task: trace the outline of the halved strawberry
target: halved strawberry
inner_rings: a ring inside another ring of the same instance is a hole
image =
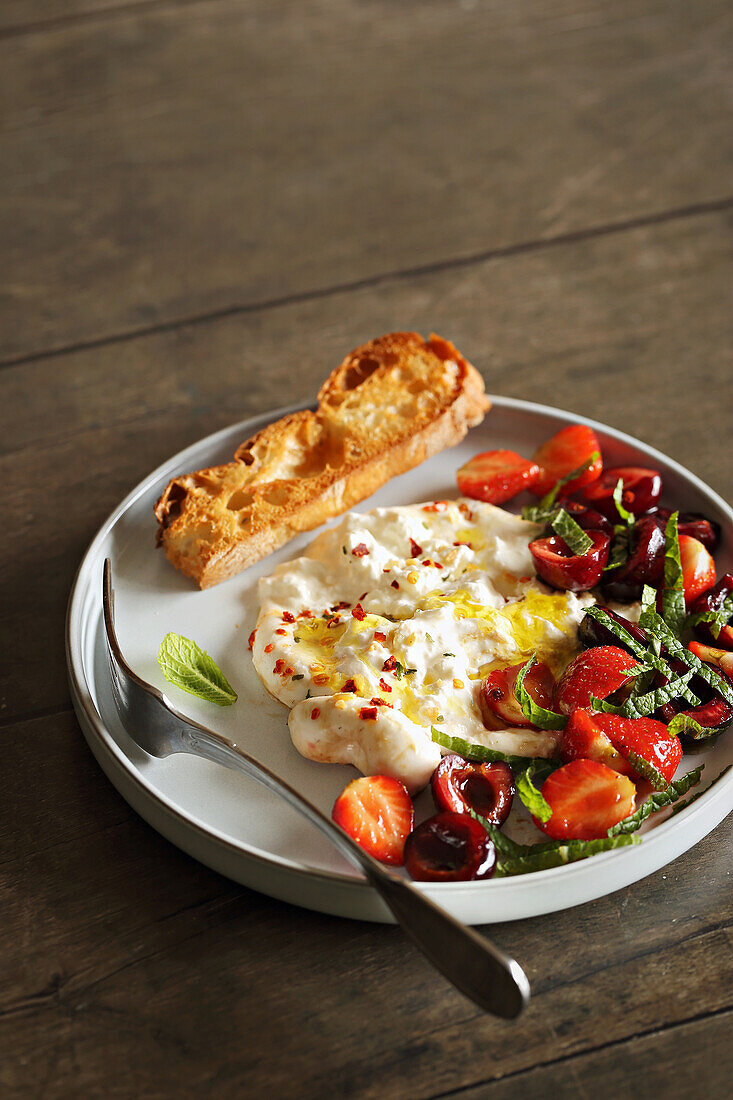
[[[557,481],[591,459],[595,451],[600,456],[581,474],[563,487],[563,495],[570,495],[583,486],[596,480],[601,474],[603,468],[598,440],[590,427],[578,424],[565,427],[543,444],[533,455],[533,459],[540,467],[539,476],[530,491],[538,496],[543,496],[555,485]]]
[[[520,664],[491,672],[483,681],[479,693],[479,705],[483,721],[487,729],[504,729],[508,727],[533,728],[532,724],[525,716],[514,692],[517,677],[524,665]],[[553,675],[548,666],[542,662],[536,662],[524,678],[524,685],[529,695],[536,704],[546,709],[551,709],[555,682]]]
[[[715,584],[716,577],[715,564],[713,558],[703,544],[698,539],[682,534],[679,537],[680,556],[682,568],[685,599],[688,605]]]
[[[635,778],[642,778],[650,781],[654,787],[663,787],[673,779],[682,755],[682,747],[678,738],[670,737],[663,723],[647,717],[633,719],[611,714],[600,713],[593,716],[598,727],[617,751],[627,760],[631,770],[625,772]],[[662,783],[654,782],[654,772],[661,776]]]
[[[332,818],[339,826],[373,857],[385,863],[402,865],[403,855],[405,840],[412,830],[414,822],[414,807],[405,785],[395,778],[380,775],[359,778],[351,782],[338,797],[333,807]]]
[[[597,713],[582,709],[576,709],[570,716],[563,730],[560,751],[561,759],[566,763],[578,759],[588,759],[603,763],[617,772],[630,776],[635,773],[626,760],[612,743],[597,720],[601,716]]]
[[[460,492],[466,496],[491,503],[498,504],[508,501],[522,491],[531,487],[539,477],[540,469],[536,462],[526,460],[515,452],[508,450],[495,450],[481,453],[473,457],[457,471],[457,481]]]
[[[551,817],[544,823],[535,818],[535,824],[547,835],[555,840],[576,839],[588,840],[604,837],[609,829],[631,813],[635,806],[636,789],[630,779],[602,763],[588,759],[578,759],[566,764],[551,774],[542,786],[542,794],[552,812]]]
[[[555,689],[555,708],[568,715],[578,708],[589,708],[592,696],[603,700],[624,686],[630,680],[630,673],[639,663],[623,650],[615,646],[597,646],[584,651],[578,655],[565,670]]]

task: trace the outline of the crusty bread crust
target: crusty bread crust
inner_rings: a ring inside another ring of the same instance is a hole
[[[170,561],[204,588],[223,581],[272,552],[300,532],[313,529],[367,497],[393,477],[421,463],[431,455],[462,440],[469,427],[479,424],[489,407],[481,377],[449,341],[433,335],[426,341],[417,333],[406,332],[383,335],[351,353],[321,386],[318,410],[293,413],[263,429],[239,447],[232,462],[172,479],[154,507],[159,526],[158,539]]]

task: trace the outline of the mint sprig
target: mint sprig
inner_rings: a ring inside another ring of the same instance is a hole
[[[219,706],[228,706],[234,703],[238,696],[214,660],[193,641],[176,633],[170,632],[165,636],[158,651],[157,660],[163,674],[168,681],[186,692]]]
[[[684,735],[689,738],[697,741],[706,740],[719,734],[720,730],[716,728],[704,727],[695,719],[690,714],[680,713],[674,716],[667,726],[667,730],[670,736],[675,736]]]
[[[522,709],[524,716],[534,725],[543,730],[563,730],[568,720],[566,716],[539,706],[532,698],[524,685],[524,681],[528,673],[536,661],[536,654],[533,654],[517,675],[514,688],[514,694]]]
[[[496,877],[508,877],[558,867],[632,844],[639,843],[641,839],[631,835],[621,834],[616,836],[590,840],[569,840],[557,843],[550,848],[539,844],[536,849],[520,856],[499,858],[497,862]]]
[[[623,503],[623,479],[619,478],[613,492],[613,499],[619,516],[624,523],[629,527],[633,525],[635,521],[635,515],[626,509]]]

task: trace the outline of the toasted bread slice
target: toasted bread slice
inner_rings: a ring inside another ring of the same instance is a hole
[[[205,588],[225,580],[275,550],[299,532],[312,529],[364,499],[391,478],[415,466],[433,454],[460,441],[470,427],[479,423],[489,407],[481,377],[450,342],[434,335],[426,342],[418,333],[387,333],[351,353],[326,381],[318,394],[318,410],[293,413],[268,426],[238,448],[233,462],[172,479],[154,508],[160,525],[158,539],[173,564]]]

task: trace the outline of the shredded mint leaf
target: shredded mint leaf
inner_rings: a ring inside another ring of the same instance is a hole
[[[707,622],[711,624],[711,632],[716,640],[719,636],[721,631],[729,622],[733,615],[733,594],[725,598],[720,608],[716,611],[705,611],[689,615],[686,620],[685,625],[686,629],[691,629],[701,623]]]
[[[578,556],[583,556],[593,547],[593,541],[569,514],[565,509],[559,509],[551,524],[552,528],[563,540],[571,551]]]
[[[673,808],[671,816],[673,816],[679,812],[683,811],[699,798],[710,790],[714,786],[730,771],[733,765],[729,765],[725,767],[721,773],[704,788],[697,792],[683,803],[680,803]],[[701,771],[702,767],[696,770]]]
[[[627,750],[627,759],[636,772],[649,782],[655,791],[660,792],[664,792],[669,788],[669,784],[659,770],[644,757],[632,750]]]
[[[635,521],[635,516],[624,507],[623,500],[623,479],[619,478],[613,492],[613,499],[618,513],[621,519],[625,522],[627,526],[632,526]]]
[[[679,780],[672,782],[665,790],[653,792],[649,797],[635,812],[608,830],[608,836],[614,836],[629,834],[635,832],[649,816],[675,802],[699,782],[704,765],[700,765]]]
[[[557,481],[553,487],[540,501],[540,506],[546,510],[553,506],[561,488],[578,477],[600,459],[600,452],[594,451],[588,460],[578,467]]]
[[[540,505],[530,505],[522,507],[521,518],[527,521],[542,525],[551,525],[552,520],[557,513],[558,508],[544,508]]]
[[[606,627],[630,649],[634,656],[648,667],[660,672],[669,680],[678,679],[665,660],[648,647],[637,641],[621,624],[616,622],[605,610],[597,606],[587,607],[585,613]],[[654,612],[649,612],[648,622],[644,627],[658,636],[664,631],[663,642],[669,636],[679,649],[684,651],[689,657],[697,660],[674,636],[660,617]],[[681,687],[680,695],[694,706],[701,702],[686,683]],[[682,655],[675,652],[671,655]],[[730,695],[733,701],[733,690]],[[692,667],[688,660],[688,667]]]
[[[431,736],[433,741],[451,752],[459,755],[472,762],[505,762],[515,771],[526,769],[530,764],[536,764],[537,774],[542,774],[542,779],[562,765],[559,759],[534,758],[505,754],[445,733],[433,726],[431,730]]]
[[[667,730],[670,736],[679,736],[681,733],[694,740],[706,740],[712,737],[717,736],[720,730],[708,727],[703,727],[697,720],[686,714],[681,713],[674,716],[667,726]]]
[[[689,691],[688,684],[694,673],[690,670],[680,676],[673,675],[667,684],[659,688],[637,696],[632,693],[624,703],[617,706],[591,696],[591,705],[594,710],[618,715],[629,718],[635,718],[646,717],[665,704]],[[643,667],[637,670],[637,675],[641,674],[646,675],[649,670]],[[698,703],[700,698],[694,696]]]
[[[669,653],[673,657],[679,657],[691,669],[700,676],[731,705],[733,705],[733,686],[713,669],[698,658],[680,641],[657,613],[649,613],[650,626],[661,638]]]
[[[621,834],[616,836],[592,840],[571,840],[557,843],[553,847],[537,846],[537,850],[518,857],[505,857],[497,859],[496,877],[508,877],[561,866],[611,850],[640,842],[640,838],[631,835]]]
[[[631,533],[631,529],[625,526],[618,525],[614,527],[614,536],[612,541],[608,560],[604,568],[604,572],[610,571],[619,567],[627,562],[630,554]]]
[[[193,641],[173,632],[166,635],[160,646],[157,657],[158,663],[166,679],[172,684],[193,695],[220,706],[231,706],[237,699],[237,694],[212,658]]]
[[[535,703],[523,683],[527,674],[536,661],[536,653],[529,660],[520,671],[516,680],[514,690],[515,697],[520,704],[524,716],[534,725],[543,730],[562,730],[568,721],[566,716],[544,708]]]
[[[515,785],[517,794],[532,816],[543,822],[547,821],[552,815],[551,808],[540,792],[533,784],[533,779],[537,770],[535,764],[531,764],[524,770],[515,775]]]
[[[678,531],[678,512],[674,511],[669,517],[665,530],[664,584],[662,594],[662,616],[669,627],[677,637],[681,636],[684,627],[686,615],[684,590]]]
[[[644,584],[641,597],[641,610],[639,620],[639,625],[644,628],[645,622],[645,617],[656,608],[656,598],[657,594],[655,589],[651,585]]]

